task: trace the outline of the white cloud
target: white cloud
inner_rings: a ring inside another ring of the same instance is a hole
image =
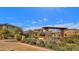
[[[37,21],[32,21],[33,24],[37,23]]]
[[[44,19],[38,19],[37,22],[45,22],[49,19],[46,18],[42,18]]]
[[[64,24],[59,24],[53,26],[55,27],[64,27],[72,29],[79,29],[79,23],[62,23]]]
[[[43,18],[43,21],[47,21],[48,19],[47,18]]]
[[[62,23],[64,24],[59,24],[53,26],[55,27],[65,27],[69,28],[75,24],[73,23]]]
[[[54,25],[49,25],[39,26],[42,27],[48,26],[51,27],[64,27],[74,29],[79,29],[79,23],[75,23],[71,22],[73,23],[65,23]]]
[[[40,29],[41,27],[42,26],[38,27],[31,27],[33,26],[27,28],[23,28],[24,31],[36,29]]]
[[[78,23],[74,24],[74,25],[69,28],[72,28],[79,29],[79,23]]]
[[[30,30],[31,28],[31,30],[35,29],[39,29],[46,26],[53,27],[63,27],[71,29],[79,29],[79,23],[64,23],[62,24],[51,25],[47,25],[36,27],[32,26],[27,28],[24,28],[24,30]]]
[[[42,18],[44,19],[40,19],[32,21],[33,24],[37,23],[41,23],[42,21],[42,23],[47,21],[49,19],[45,18]]]
[[[57,20],[56,23],[58,24],[59,23],[63,23],[64,22],[63,19],[59,19],[61,20]]]
[[[38,19],[38,22],[42,22],[42,20],[40,19]]]
[[[35,27],[37,26],[32,26],[25,28],[23,28],[24,31],[36,29],[41,29],[42,27],[46,27],[47,26],[52,27],[54,25],[43,25],[45,26],[41,26]]]

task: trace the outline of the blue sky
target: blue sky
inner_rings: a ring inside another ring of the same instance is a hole
[[[67,7],[69,8],[65,7],[0,7],[0,24],[1,24],[7,23],[19,26],[23,28],[24,29],[29,29],[38,28],[42,26],[53,26],[62,27],[75,28],[79,29],[79,8],[77,7]]]

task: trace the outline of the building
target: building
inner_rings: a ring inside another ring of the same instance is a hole
[[[9,24],[0,24],[0,39],[9,38],[13,37],[12,38],[15,36],[15,34],[19,34],[23,32],[21,28],[20,27]]]
[[[29,32],[29,35],[32,37],[30,38],[39,39],[45,40],[51,38],[55,38],[60,39],[64,37],[70,37],[74,35],[79,35],[79,30],[77,29],[71,29],[60,27],[41,27],[43,28],[31,30],[31,32]]]
[[[79,30],[77,29],[68,29],[64,30],[64,37],[70,37],[74,35],[79,35]]]

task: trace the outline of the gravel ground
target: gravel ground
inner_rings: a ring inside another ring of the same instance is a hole
[[[0,51],[51,51],[53,50],[48,49],[35,46],[29,45],[24,43],[18,42],[14,40],[0,40]]]

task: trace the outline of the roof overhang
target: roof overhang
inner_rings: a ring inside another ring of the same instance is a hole
[[[60,27],[41,27],[44,29],[66,29],[68,28]]]

